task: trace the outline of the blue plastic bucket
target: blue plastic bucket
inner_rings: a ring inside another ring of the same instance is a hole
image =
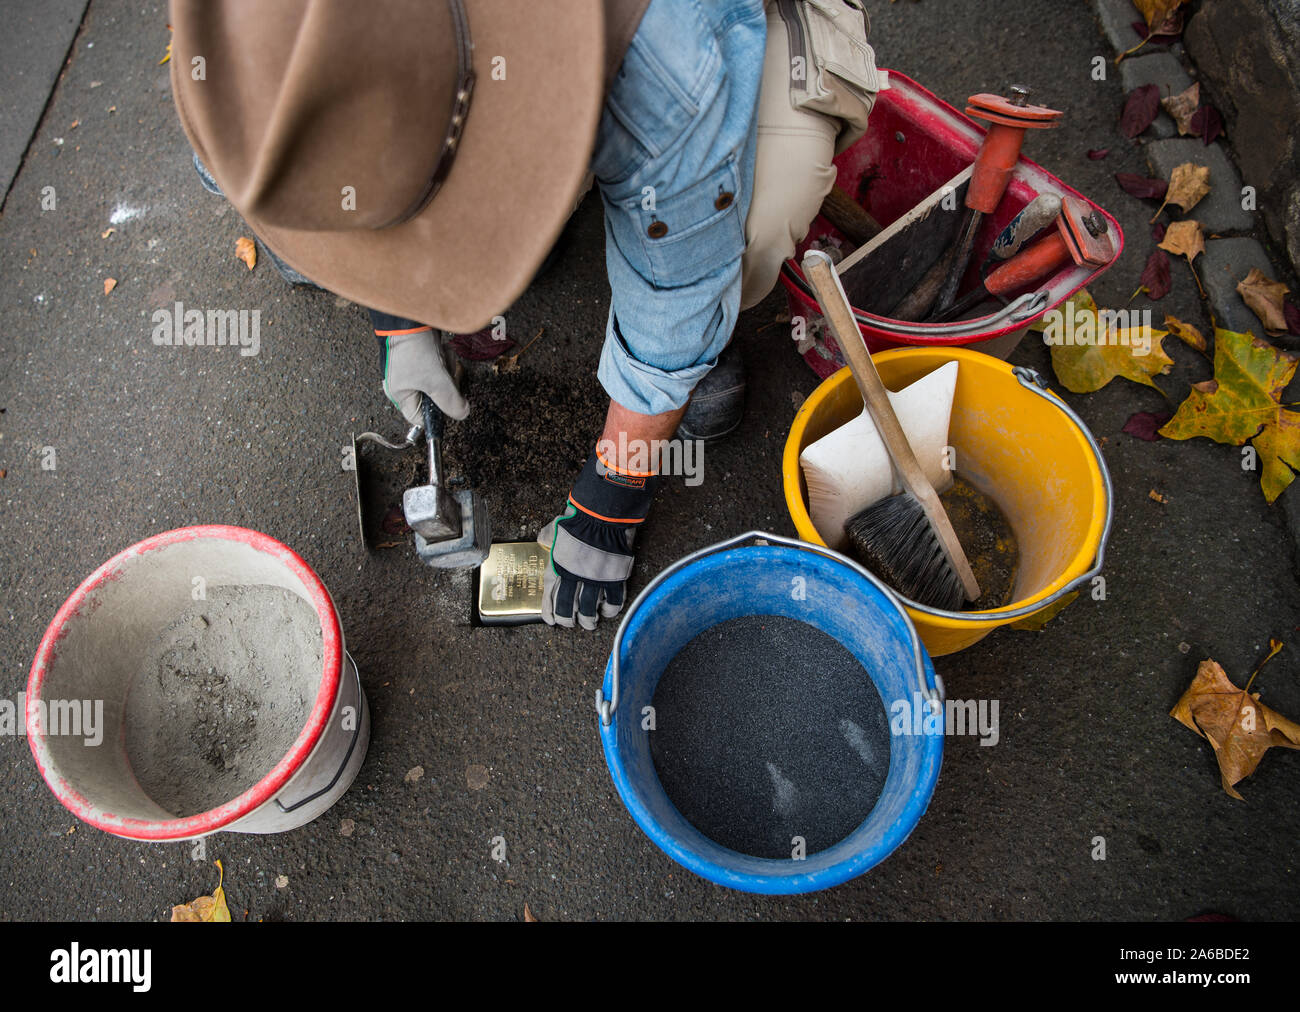
[[[765,894],[790,894],[816,891],[837,885],[868,871],[902,844],[926,810],[938,778],[943,752],[942,721],[897,721],[908,730],[938,724],[933,733],[891,733],[889,770],[880,798],[864,822],[842,842],[800,860],[760,858],[733,851],[710,840],[681,815],[662,788],[651,756],[650,731],[643,730],[643,708],[650,705],[660,677],[671,659],[696,635],[727,620],[752,615],[777,615],[807,622],[844,644],[871,675],[893,727],[896,701],[903,701],[911,715],[919,703],[942,710],[942,686],[902,604],[891,591],[857,563],[826,548],[761,532],[750,532],[687,556],[654,578],[630,606],[618,632],[597,699],[600,732],[608,768],[624,804],[641,829],[669,856],[703,878],[737,890]]]

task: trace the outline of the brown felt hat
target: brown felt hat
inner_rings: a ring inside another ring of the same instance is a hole
[[[309,279],[353,301],[456,333],[480,330],[522,293],[566,223],[587,172],[602,103],[605,39],[602,0],[274,0],[172,0],[172,87],[184,131],[232,204],[274,252]]]

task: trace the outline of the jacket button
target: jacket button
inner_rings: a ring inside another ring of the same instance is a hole
[[[665,236],[669,231],[668,226],[664,222],[656,220],[649,225],[647,229],[648,236],[653,239],[659,239]]]
[[[734,198],[734,193],[724,191],[719,194],[715,201],[715,208],[720,211],[725,209],[732,205]]]

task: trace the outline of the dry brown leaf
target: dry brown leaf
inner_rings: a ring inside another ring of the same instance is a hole
[[[230,922],[231,918],[222,885],[224,874],[221,861],[217,859],[215,863],[219,871],[219,883],[212,896],[201,896],[189,904],[172,906],[171,922]]]
[[[1197,256],[1206,252],[1203,232],[1199,222],[1192,220],[1183,220],[1172,224],[1168,227],[1164,240],[1159,244],[1160,248],[1176,255],[1186,256],[1190,263]]]
[[[1250,274],[1235,287],[1248,306],[1260,320],[1268,334],[1275,336],[1289,330],[1285,317],[1284,300],[1290,290],[1285,284],[1271,280],[1257,268],[1252,268]]]
[[[113,227],[108,228],[108,229],[101,233],[101,238],[107,238],[113,234],[117,230]]]
[[[1197,328],[1171,316],[1166,316],[1164,322],[1165,329],[1189,346],[1203,353],[1208,353],[1208,345],[1206,339]]]
[[[538,922],[538,920],[532,913],[528,904],[525,902],[524,913],[524,918],[525,922]]]
[[[1178,128],[1180,137],[1198,133],[1192,127],[1190,122],[1200,103],[1199,82],[1194,84],[1184,92],[1161,99],[1161,105],[1174,120]]]
[[[1300,750],[1300,725],[1259,703],[1259,694],[1240,689],[1231,681],[1218,663],[1208,659],[1200,663],[1196,676],[1170,714],[1174,718],[1210,742],[1219,764],[1223,789],[1233,798],[1244,800],[1235,789],[1236,784],[1255,771],[1264,754],[1273,746]],[[1270,658],[1281,649],[1281,642],[1270,641]]]
[[[1155,221],[1166,206],[1171,203],[1179,206],[1184,212],[1188,211],[1206,195],[1210,192],[1209,178],[1210,168],[1189,162],[1176,167],[1172,170],[1169,186],[1162,204],[1150,221]]]
[[[111,277],[104,279],[103,285],[104,295],[108,295],[116,287],[118,282],[115,278]]]
[[[1154,490],[1149,490],[1149,498],[1154,501],[1163,504],[1167,504],[1169,501],[1168,497],[1161,494]]]
[[[245,263],[250,271],[254,269],[257,261],[257,255],[256,244],[252,239],[245,237],[240,237],[235,244],[235,254],[237,258]]]
[[[1176,255],[1181,255],[1186,257],[1201,295],[1205,298],[1205,292],[1200,282],[1194,263],[1195,258],[1205,252],[1204,234],[1198,221],[1188,219],[1173,223],[1167,229],[1164,240],[1159,244],[1160,248]]]

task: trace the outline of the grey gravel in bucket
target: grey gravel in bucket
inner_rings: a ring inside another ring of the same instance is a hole
[[[666,666],[653,697],[655,731],[649,731],[651,752],[662,787],[683,816],[710,839],[733,850],[758,857],[791,859],[795,837],[803,837],[808,856],[842,841],[868,816],[882,790],[889,768],[890,740],[887,714],[869,673],[842,644],[812,625],[784,617],[765,615],[731,619],[702,632],[687,644]]]

